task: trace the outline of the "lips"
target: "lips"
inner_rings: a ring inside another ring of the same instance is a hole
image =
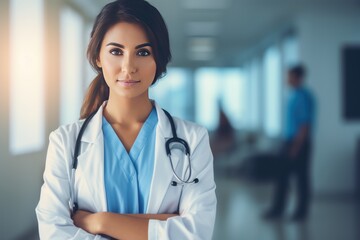
[[[138,84],[139,82],[140,84],[140,80],[124,79],[126,80],[117,80],[117,83],[125,87],[130,87]]]

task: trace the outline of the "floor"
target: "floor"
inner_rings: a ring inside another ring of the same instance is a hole
[[[292,222],[285,217],[285,219],[271,222],[262,220],[260,215],[268,206],[272,188],[269,184],[265,185],[246,181],[237,177],[229,177],[229,174],[219,173],[215,170],[215,178],[217,186],[217,196],[218,200],[217,215],[213,240],[325,240],[360,240],[359,230],[360,222],[359,206],[355,199],[344,198],[340,197],[315,197],[312,202],[311,211],[307,221],[302,223],[296,223]],[[290,197],[288,209],[290,214],[293,205],[293,198]],[[28,239],[39,240],[38,236],[26,238]]]
[[[340,197],[314,197],[312,202],[310,214],[307,221],[300,223],[292,222],[285,216],[283,220],[272,221],[266,221],[261,218],[262,212],[268,207],[271,194],[272,186],[268,184],[263,184],[253,183],[223,174],[215,174],[215,178],[217,185],[217,195],[218,199],[217,216],[213,239],[216,240],[318,240],[356,240],[360,239],[359,231],[360,221],[359,206],[355,199],[344,198]],[[289,197],[288,213],[291,213],[294,201],[293,197]]]

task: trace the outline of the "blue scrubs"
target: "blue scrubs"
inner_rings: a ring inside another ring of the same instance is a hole
[[[158,120],[155,107],[154,107],[143,125],[133,145],[128,153],[112,127],[103,116],[102,128],[104,137],[104,179],[108,212],[133,214],[138,213],[146,213],[151,181],[153,173],[155,148],[156,127]]]
[[[308,125],[311,131],[313,126],[315,115],[315,101],[311,92],[307,89],[303,87],[298,88],[293,90],[292,91],[289,97],[286,114],[286,122],[285,135],[285,139],[290,141],[294,139],[296,135],[300,128],[304,125]]]

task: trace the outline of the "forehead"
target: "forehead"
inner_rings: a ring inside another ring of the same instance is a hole
[[[144,29],[140,24],[124,22],[120,22],[109,28],[109,29],[106,33],[103,40],[103,44],[106,44],[110,42],[114,42],[119,43],[125,46],[129,46],[143,44],[141,43],[149,42],[149,39]]]

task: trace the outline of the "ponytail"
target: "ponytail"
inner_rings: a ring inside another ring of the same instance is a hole
[[[80,115],[80,119],[84,119],[88,117],[92,112],[97,111],[104,101],[108,100],[109,96],[109,88],[106,83],[102,74],[101,72],[91,83],[89,86],[85,95],[81,109]]]

